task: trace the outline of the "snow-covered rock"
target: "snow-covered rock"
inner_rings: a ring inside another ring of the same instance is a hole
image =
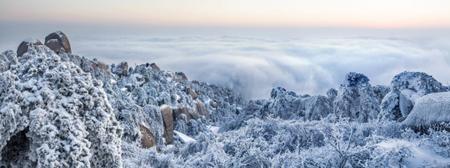
[[[303,111],[301,109],[301,97],[294,92],[292,91],[287,91],[286,89],[279,87],[277,87],[272,89],[271,94],[271,101],[268,106],[268,110],[270,114],[274,117],[279,117],[283,119],[291,119],[303,117],[304,115]]]
[[[182,72],[175,72],[174,75],[174,80],[178,81],[176,82],[187,81],[188,80],[187,76]]]
[[[333,106],[334,112],[337,117],[349,118],[356,121],[365,122],[376,118],[379,112],[379,102],[372,86],[370,85],[369,80],[365,75],[358,73],[352,72],[347,74],[343,83],[341,86],[337,96],[334,101]]]
[[[373,86],[373,90],[378,101],[378,102],[382,102],[382,99],[390,92],[390,88],[387,86],[379,85],[375,85],[377,86]]]
[[[117,65],[113,64],[111,67],[112,71],[111,69],[112,73],[113,73],[120,76],[124,76],[128,75],[128,69],[129,71],[128,64],[127,62],[121,62],[121,63]]]
[[[91,60],[87,58],[81,56],[70,54],[65,53],[61,53],[60,56],[63,60],[72,62],[78,66],[84,71],[90,73],[93,77],[102,81],[104,81],[105,85],[109,84],[112,77],[111,76],[111,72],[108,65],[95,59]]]
[[[153,70],[160,71],[160,70],[159,66],[155,63],[151,63],[150,66]]]
[[[414,107],[411,112],[407,117],[402,123],[409,126],[420,127],[426,127],[435,126],[446,123],[450,125],[450,92],[442,92],[440,93],[433,93],[429,94],[417,99]]]
[[[381,105],[381,109],[380,118],[390,120],[394,120],[401,121],[405,119],[410,112],[415,103],[418,98],[431,93],[444,92],[448,90],[448,88],[444,86],[439,82],[429,75],[425,73],[419,72],[402,72],[394,77],[391,83],[391,87],[390,91],[383,99]]]
[[[29,51],[29,49],[33,48],[35,46],[43,45],[42,42],[36,39],[28,39],[30,40],[26,40],[20,43],[17,49],[17,52],[16,53],[18,57],[22,56],[25,53]]]
[[[176,131],[173,132],[185,143],[192,143],[197,142],[196,140],[191,137],[184,134],[180,132]]]
[[[318,96],[300,95],[292,91],[288,91],[281,87],[274,87],[271,92],[271,98],[267,100],[251,100],[245,105],[236,121],[245,120],[252,118],[265,118],[270,117],[286,119],[318,120],[327,116],[333,112],[331,97],[322,96]]]

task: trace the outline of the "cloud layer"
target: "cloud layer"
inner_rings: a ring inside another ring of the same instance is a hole
[[[301,36],[304,38],[293,38],[288,35],[284,36],[250,36],[240,35],[226,36],[210,34],[206,35],[167,35],[118,34],[110,34],[102,35],[83,32],[78,34],[69,32],[74,52],[91,58],[97,58],[108,63],[117,63],[125,60],[132,64],[141,64],[147,62],[155,62],[163,69],[173,71],[181,71],[186,73],[190,79],[200,80],[233,88],[241,92],[248,98],[267,98],[272,87],[281,86],[305,94],[324,94],[328,88],[337,88],[343,79],[345,74],[352,71],[364,73],[370,78],[373,85],[379,84],[388,85],[394,75],[404,71],[423,71],[433,76],[446,85],[450,84],[450,38],[436,36],[425,38],[393,38],[393,36],[360,37],[342,36]]]
[[[388,84],[394,75],[403,71],[423,71],[432,75],[445,84],[450,81],[450,42],[433,40],[422,41],[382,38],[324,38],[290,39],[250,38],[234,36],[185,36],[181,37],[128,37],[119,39],[98,41],[94,40],[79,42],[77,46],[79,53],[85,53],[89,56],[94,56],[111,63],[125,60],[135,64],[147,62],[157,62],[163,69],[186,72],[191,79],[196,79],[237,89],[250,98],[258,98],[267,97],[271,88],[275,86],[282,86],[303,93],[313,94],[324,93],[328,88],[337,87],[347,72],[354,71],[366,74],[371,80],[372,84]]]

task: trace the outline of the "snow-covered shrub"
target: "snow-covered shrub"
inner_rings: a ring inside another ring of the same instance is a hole
[[[358,73],[352,72],[347,74],[344,81],[341,85],[337,96],[334,101],[333,106],[334,112],[336,116],[345,118],[349,118],[356,121],[362,122],[366,122],[370,120],[376,119],[379,112],[379,103],[373,88],[369,83],[369,79],[365,75]]]
[[[12,65],[17,64],[18,60],[17,61],[17,56],[15,52],[11,50],[8,50],[1,53],[0,54],[0,72],[2,72],[8,70]]]
[[[0,148],[2,152],[0,165],[25,167],[31,165],[38,167],[67,167],[71,166],[78,167],[118,167],[122,166],[121,153],[121,140],[122,130],[117,121],[110,104],[102,87],[102,82],[94,79],[71,62],[61,61],[60,57],[46,47],[41,45],[31,48],[19,58],[19,63],[11,67],[8,71],[0,73],[2,88],[0,111],[1,115],[0,122],[0,129],[2,133],[0,137]],[[23,145],[28,147],[18,150],[7,150],[17,148],[13,145]],[[15,141],[25,142],[25,144],[19,144]]]

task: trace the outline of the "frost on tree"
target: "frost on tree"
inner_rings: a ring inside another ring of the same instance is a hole
[[[102,82],[95,80],[88,74],[84,72],[77,66],[70,62],[61,61],[60,57],[43,45],[37,45],[29,48],[18,60],[18,64],[10,67],[10,69],[0,74],[0,105],[0,149],[1,153],[0,164],[7,167],[121,167],[121,137],[122,131],[116,119],[110,104],[102,87]]]
[[[268,109],[270,113],[274,117],[279,117],[285,119],[291,119],[303,117],[304,115],[303,111],[300,108],[301,103],[301,99],[299,95],[292,91],[287,91],[286,89],[279,87],[277,87],[272,89],[271,94],[271,101],[269,105],[268,104]]]
[[[365,75],[358,73],[352,72],[347,74],[343,83],[341,86],[337,96],[334,101],[333,105],[335,115],[339,117],[348,118],[352,120],[363,122],[376,118],[379,112],[379,102],[374,91],[373,87],[370,85],[369,80]]]
[[[0,72],[6,71],[7,70],[12,66],[16,64],[17,64],[17,57],[15,52],[11,50],[9,50],[2,53],[0,53]]]

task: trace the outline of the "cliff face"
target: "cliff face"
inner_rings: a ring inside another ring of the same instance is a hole
[[[386,166],[368,156],[381,155],[374,145],[380,142],[376,138],[403,138],[395,131],[406,131],[404,126],[415,126],[412,121],[423,120],[423,112],[430,98],[419,98],[432,93],[448,91],[448,87],[444,86],[428,74],[416,72],[404,72],[394,77],[390,87],[370,84],[368,76],[358,73],[348,73],[338,90],[330,89],[325,96],[302,95],[279,87],[273,89],[268,99],[246,101],[237,93],[227,88],[191,80],[183,72],[170,72],[162,70],[153,62],[131,67],[125,62],[113,66],[73,54],[67,36],[61,32],[55,32],[46,37],[44,44],[37,40],[22,42],[16,51],[6,51],[0,54],[0,167],[128,167],[144,166],[163,167],[241,167],[245,166],[270,167],[277,163],[288,167],[309,166],[334,166],[346,164],[358,167],[359,162],[374,166]],[[353,151],[336,151],[337,146],[355,144]],[[448,106],[448,100],[431,103],[434,109]],[[446,118],[436,116],[426,123],[449,122]],[[408,117],[411,110],[413,115],[404,125],[397,123]],[[314,149],[330,155],[311,152],[310,156],[302,155]],[[330,161],[326,163],[311,156],[321,156]],[[435,113],[447,116],[448,111],[442,110]],[[282,157],[289,158],[287,162],[279,162]],[[449,126],[444,124],[439,127]]]

